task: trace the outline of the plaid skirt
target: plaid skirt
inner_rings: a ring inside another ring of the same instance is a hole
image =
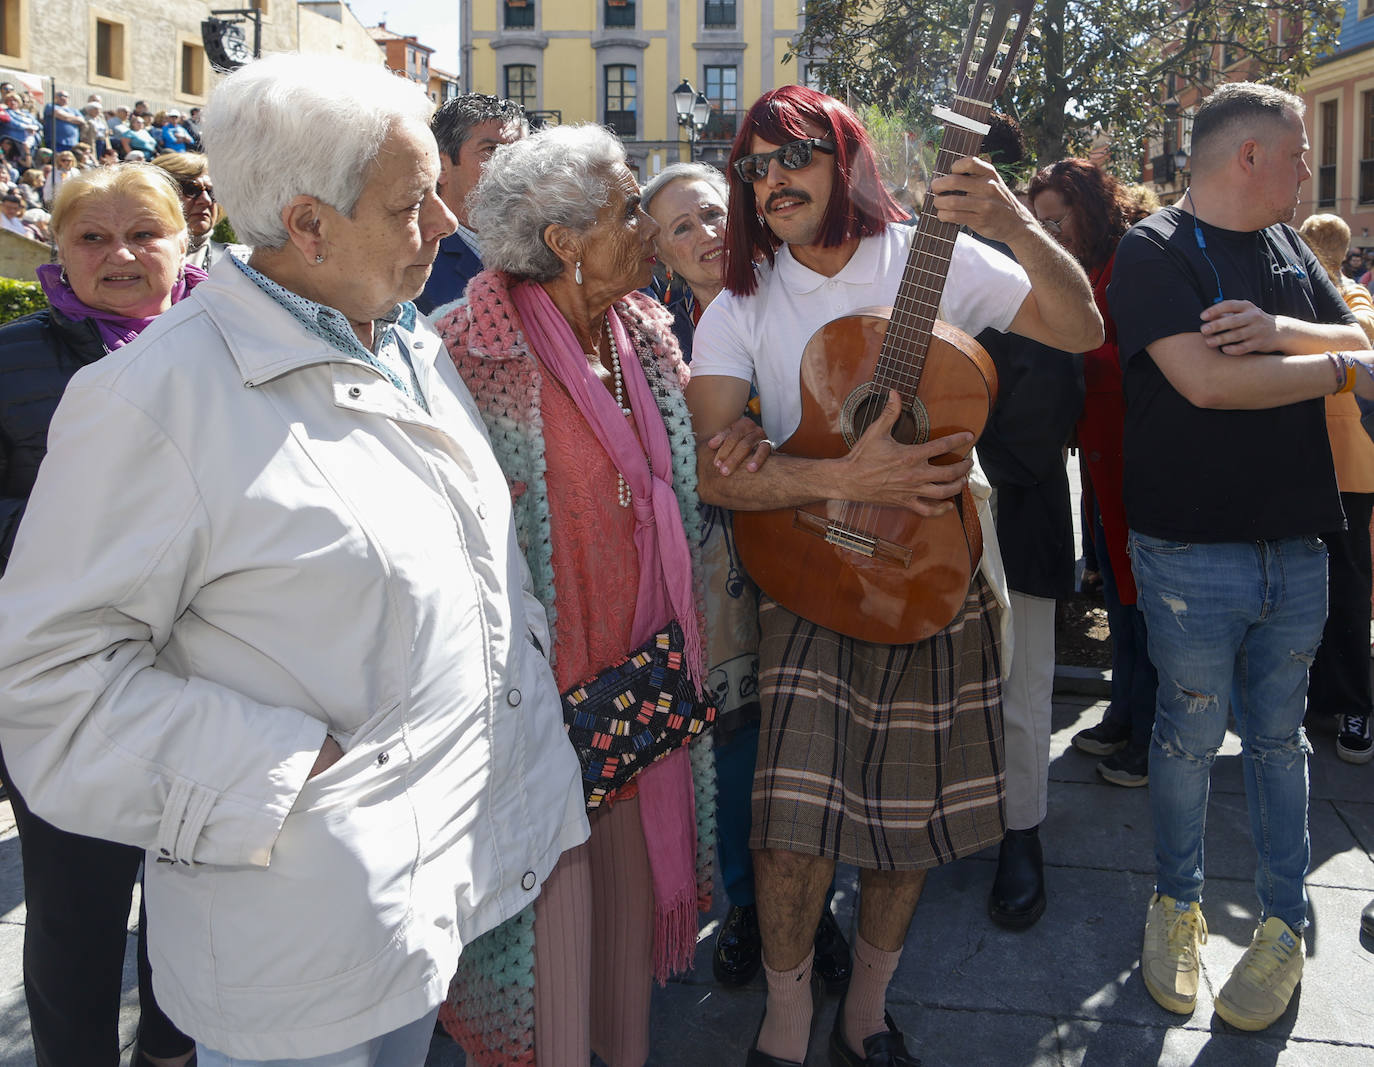
[[[961,612],[947,628],[921,643],[883,646],[858,641],[803,620],[765,596],[760,599],[760,682],[763,710],[753,796],[750,846],[824,856],[865,869],[907,870],[934,867],[996,843],[1004,835],[1004,770],[997,604],[982,575],[976,575]]]

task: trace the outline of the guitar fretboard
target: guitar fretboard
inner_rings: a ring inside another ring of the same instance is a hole
[[[872,382],[883,390],[898,389],[906,407],[914,402],[943,293],[959,227],[939,220],[934,205],[934,194],[927,188],[918,225],[894,302],[893,311]],[[1028,27],[1024,23],[1034,1],[1030,0],[1011,12],[999,6],[983,28],[978,23],[986,8],[979,3],[961,61],[956,97],[943,124],[943,134],[934,167],[934,179],[949,174],[956,160],[979,153],[992,102],[1000,91]],[[969,56],[975,43],[982,43],[983,54],[976,68],[970,69]],[[1005,40],[1009,18],[1015,21],[1011,41]],[[992,68],[997,61],[1002,69]]]

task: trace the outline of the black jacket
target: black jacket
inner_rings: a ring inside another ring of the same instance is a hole
[[[50,308],[24,317],[0,328],[0,573],[7,566],[15,535],[46,451],[48,427],[68,382],[80,368],[105,356],[105,347],[92,320],[71,321]]]

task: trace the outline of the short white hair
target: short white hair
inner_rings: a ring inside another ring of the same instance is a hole
[[[544,241],[544,231],[549,224],[558,224],[580,233],[594,225],[600,208],[609,201],[614,168],[625,163],[624,145],[606,128],[586,123],[547,127],[522,140],[496,148],[469,200],[470,222],[477,233],[484,267],[541,282],[552,280],[564,270],[563,264]]]
[[[375,65],[334,57],[280,54],[249,63],[226,78],[215,90],[206,109],[203,139],[218,198],[231,220],[240,242],[278,250],[289,240],[282,218],[283,209],[298,195],[314,196],[343,214],[351,215],[368,180],[370,167],[396,123],[408,120],[427,127],[433,105],[419,85]]]
[[[693,162],[676,162],[669,165],[642,187],[641,194],[643,210],[651,213],[651,204],[656,195],[673,182],[679,180],[700,181],[706,184],[718,194],[723,204],[728,202],[728,187],[724,176],[720,170],[708,164]]]

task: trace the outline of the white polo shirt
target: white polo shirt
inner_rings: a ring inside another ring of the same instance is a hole
[[[881,235],[863,239],[848,263],[832,278],[817,273],[799,263],[784,245],[772,267],[760,267],[758,290],[748,297],[723,291],[704,312],[694,336],[692,376],[721,375],[757,381],[764,427],[771,440],[783,442],[799,427],[801,415],[800,367],[805,344],[818,329],[831,320],[861,309],[893,304],[916,227],[890,224]],[[1030,282],[1018,263],[962,233],[957,238],[939,317],[973,336],[989,327],[1005,332],[1030,291]]]

